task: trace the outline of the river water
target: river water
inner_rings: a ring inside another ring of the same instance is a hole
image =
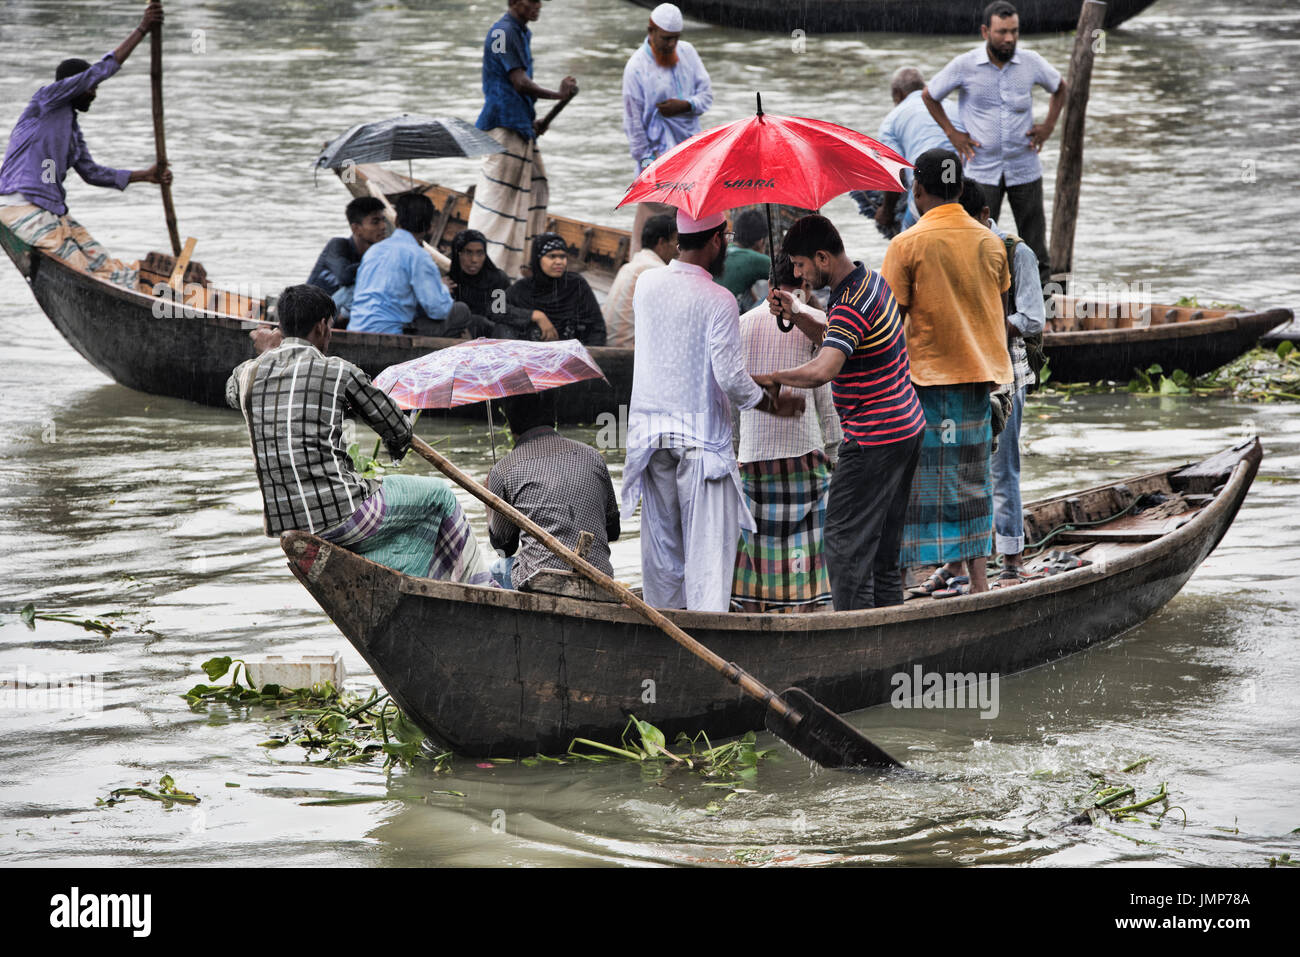
[[[1106,394],[1036,399],[1025,414],[1026,499],[1200,458],[1257,431],[1267,450],[1260,477],[1226,538],[1175,600],[1143,626],[1109,644],[1001,682],[1000,712],[870,709],[852,718],[870,737],[932,775],[923,783],[813,773],[789,753],[764,765],[751,791],[727,801],[686,773],[651,781],[633,766],[482,766],[460,758],[449,773],[315,766],[256,746],[281,725],[219,706],[194,714],[179,695],[202,677],[197,664],[217,654],[342,652],[355,690],[375,685],[364,664],[287,571],[276,542],[260,536],[260,504],[241,420],[235,413],[129,391],[92,370],[53,329],[7,264],[0,275],[4,360],[0,365],[0,672],[100,675],[103,710],[10,709],[0,713],[0,859],[7,864],[734,864],[788,863],[1260,865],[1297,847],[1300,719],[1296,649],[1300,547],[1293,504],[1300,468],[1295,406]],[[1118,288],[1146,282],[1158,302],[1183,295],[1262,306],[1300,302],[1295,255],[1300,165],[1300,11],[1285,0],[1165,1],[1106,37],[1094,73],[1076,262],[1081,279]],[[168,2],[167,125],[179,221],[214,280],[271,291],[304,278],[325,238],[343,231],[344,189],[309,168],[319,145],[351,124],[403,111],[476,117],[481,35],[499,13],[496,2],[278,3]],[[911,62],[930,75],[972,39],[873,35],[807,38],[803,53],[788,38],[687,24],[718,94],[706,126],[744,116],[759,88],[769,111],[821,116],[873,133],[888,107],[888,74]],[[631,215],[612,211],[630,175],[617,102],[621,70],[646,14],[622,0],[568,0],[545,6],[533,40],[539,82],[577,74],[583,91],[544,140],[555,212],[627,225]],[[63,56],[98,57],[134,25],[120,4],[0,1],[0,124],[7,127]],[[146,167],[152,154],[147,55],[143,48],[101,92],[82,124],[95,158],[109,165]],[[1187,823],[1059,829],[1096,771],[1112,772],[1145,755],[1153,759],[1133,780],[1143,797],[1165,781]],[[70,180],[70,206],[95,236],[128,259],[166,246],[160,203],[147,185],[118,194]],[[481,477],[491,465],[484,428],[423,422],[420,431]],[[96,808],[96,798],[167,772],[204,803],[170,810],[142,800]],[[877,266],[884,243],[843,197],[827,206],[856,255]],[[110,636],[43,619],[28,631],[16,611],[30,601],[41,611],[113,618],[123,626]],[[415,172],[464,187],[475,172],[466,162],[424,161]],[[618,576],[639,580],[635,523],[614,550]],[[1071,39],[1047,35],[1023,41],[1064,69]],[[306,799],[383,796],[378,803],[304,808]],[[1056,139],[1044,154],[1049,209]],[[466,504],[482,534],[481,506]]]

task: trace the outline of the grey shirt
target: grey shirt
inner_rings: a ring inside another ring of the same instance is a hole
[[[554,429],[544,425],[530,430],[517,438],[515,448],[493,467],[488,478],[488,490],[510,503],[569,548],[575,548],[580,531],[590,531],[595,537],[586,559],[598,569],[612,576],[609,542],[619,539],[620,529],[618,507],[609,473],[603,457],[592,447],[560,436]],[[518,552],[512,572],[512,583],[518,589],[540,568],[569,568],[542,543],[520,530],[503,515],[490,510],[489,535],[492,547],[508,555]]]

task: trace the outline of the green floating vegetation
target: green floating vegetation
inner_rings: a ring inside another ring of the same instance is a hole
[[[163,774],[156,790],[150,790],[147,786],[149,782],[139,782],[137,787],[113,789],[107,798],[96,799],[96,806],[112,807],[130,797],[139,797],[163,803],[164,808],[170,808],[176,803],[188,805],[198,805],[202,800],[195,795],[178,789],[171,775]]]
[[[386,695],[373,688],[367,697],[340,690],[328,681],[308,688],[288,689],[270,683],[254,689],[244,661],[223,656],[204,661],[202,668],[212,682],[230,673],[230,684],[198,684],[182,695],[195,711],[215,701],[237,707],[263,707],[277,709],[277,717],[291,723],[287,731],[273,734],[258,746],[273,750],[295,744],[310,755],[325,752],[319,763],[361,763],[384,757],[384,767],[414,765],[417,759],[427,759],[435,772],[450,770],[451,752],[431,753],[425,748],[425,735]]]
[[[629,761],[644,764],[655,777],[673,769],[689,770],[711,780],[705,785],[741,790],[743,785],[753,781],[757,775],[759,763],[773,753],[773,749],[758,749],[753,731],[724,745],[713,746],[704,731],[692,737],[683,732],[679,734],[671,751],[666,745],[665,734],[655,726],[632,715],[621,736],[621,748],[584,738],[574,738],[567,755],[572,759],[593,762]],[[577,749],[580,745],[587,749],[595,749],[597,753]],[[524,763],[539,761],[539,757],[534,759],[525,759]]]
[[[1292,859],[1290,853],[1283,853],[1276,857],[1272,857],[1268,858],[1268,863],[1270,868],[1281,866],[1290,867],[1300,867],[1300,861]]]
[[[100,633],[106,636],[112,635],[120,627],[110,622],[100,619],[83,619],[69,615],[57,613],[41,613],[36,610],[34,603],[30,602],[19,611],[20,618],[29,630],[34,630],[36,620],[63,622],[77,625],[86,630]]]
[[[1138,793],[1138,785],[1126,782],[1110,782],[1107,773],[1088,770],[1088,774],[1093,780],[1090,788],[1073,800],[1090,803],[1070,820],[1068,824],[1095,824],[1100,826],[1100,822],[1148,824],[1152,829],[1160,830],[1164,817],[1171,811],[1178,811],[1182,816],[1183,827],[1188,822],[1185,809],[1168,803],[1170,796],[1165,782],[1161,782],[1155,793],[1143,798]],[[1142,770],[1155,759],[1146,755],[1130,763],[1120,770],[1119,774],[1127,774]],[[1108,828],[1101,829],[1139,844],[1154,844]],[[1168,848],[1180,853],[1178,848]]]

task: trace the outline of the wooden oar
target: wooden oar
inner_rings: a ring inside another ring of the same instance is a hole
[[[538,137],[546,133],[551,122],[558,116],[574,96],[570,96],[557,102],[548,112],[538,125],[536,132]]]
[[[751,696],[766,706],[766,727],[808,758],[825,767],[846,769],[900,767],[900,763],[838,716],[799,688],[789,688],[779,696],[733,662],[728,662],[689,636],[660,612],[645,603],[621,583],[600,571],[505,501],[485,488],[416,436],[411,443],[416,452],[475,497],[537,539],[573,569],[616,598]]]
[[[167,160],[165,143],[162,89],[162,23],[155,23],[151,29],[151,66],[150,70],[152,93],[152,110],[156,151],[156,163],[160,173],[167,169]],[[174,256],[180,256],[182,249],[171,192],[170,185],[164,182],[160,184],[166,221]]]

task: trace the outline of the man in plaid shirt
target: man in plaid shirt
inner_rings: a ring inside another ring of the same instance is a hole
[[[381,481],[364,478],[356,471],[344,443],[344,417],[357,414],[381,436],[394,460],[400,459],[410,447],[413,431],[403,411],[355,365],[327,353],[336,308],[332,298],[319,288],[305,284],[285,288],[278,301],[279,334],[253,335],[259,355],[235,368],[226,386],[227,404],[242,411],[249,428],[256,468],[264,500],[264,529],[269,537],[292,529],[305,530],[410,575],[451,579],[473,584],[489,584],[490,576],[464,515],[448,485],[438,478],[394,475]]]

